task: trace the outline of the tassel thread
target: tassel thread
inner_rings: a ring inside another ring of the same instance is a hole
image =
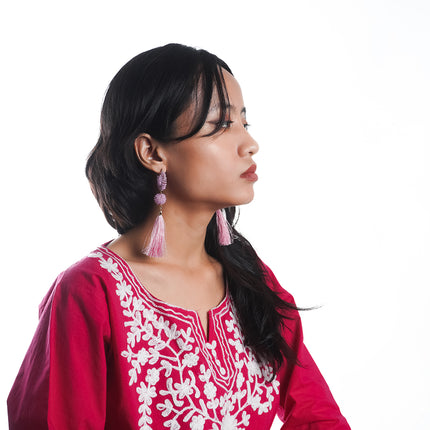
[[[148,246],[144,249],[143,253],[150,257],[162,257],[164,254],[166,246],[165,241],[165,226],[164,219],[161,212],[157,217],[153,226],[150,239]]]
[[[154,202],[160,207],[160,211],[155,221],[152,229],[149,244],[141,251],[145,254],[150,257],[162,257],[164,254],[166,249],[165,234],[165,224],[164,219],[162,215],[162,207],[166,202],[166,196],[162,193],[166,189],[167,183],[167,178],[166,173],[163,169],[157,177],[157,187],[159,191],[154,198]]]
[[[233,240],[232,239],[232,234],[231,227],[222,211],[217,209],[216,214],[216,218],[218,234],[218,241],[220,245],[225,246],[231,245]]]

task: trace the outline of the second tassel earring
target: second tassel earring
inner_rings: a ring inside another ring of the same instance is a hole
[[[166,189],[167,183],[167,178],[165,170],[162,170],[157,177],[157,187],[159,192],[154,196],[154,201],[159,207],[159,214],[156,219],[152,230],[150,240],[148,245],[144,248],[142,252],[146,255],[150,257],[163,257],[166,248],[165,237],[165,226],[164,219],[162,215],[162,207],[166,202],[166,195],[162,192]]]
[[[232,230],[230,225],[227,219],[224,211],[220,209],[216,211],[216,219],[218,235],[218,242],[220,246],[225,246],[231,245],[233,241],[232,236]]]

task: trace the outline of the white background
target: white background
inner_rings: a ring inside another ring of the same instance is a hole
[[[239,227],[300,306],[323,305],[319,310],[302,313],[306,342],[353,429],[430,429],[429,315],[430,259],[430,3],[424,0],[306,1],[155,1],[13,2],[0,10],[1,86],[1,300],[0,428],[7,428],[6,398],[37,324],[37,306],[58,273],[103,242],[114,237],[91,194],[84,175],[85,158],[98,137],[99,112],[106,87],[118,69],[133,56],[145,50],[173,41],[204,48],[226,60],[242,86],[252,133],[261,146],[257,157],[259,178],[254,202],[243,208]]]

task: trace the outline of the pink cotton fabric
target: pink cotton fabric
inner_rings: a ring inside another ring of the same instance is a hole
[[[41,304],[39,325],[8,399],[10,430],[81,429],[119,429],[123,430],[188,429],[197,430],[270,429],[276,413],[284,423],[282,429],[311,430],[344,430],[350,428],[340,412],[323,378],[304,345],[299,315],[296,311],[285,332],[286,341],[297,351],[301,366],[284,366],[270,382],[271,367],[258,365],[251,351],[244,346],[242,336],[228,291],[223,301],[208,313],[209,329],[207,337],[196,312],[168,304],[155,298],[141,285],[125,261],[103,245],[59,276]],[[279,284],[267,265],[267,284],[290,302],[294,300]]]

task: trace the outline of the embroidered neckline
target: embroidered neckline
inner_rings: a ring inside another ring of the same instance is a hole
[[[228,295],[216,309],[213,320],[217,324],[216,337],[210,342],[200,342],[197,335],[195,318],[189,317],[195,312],[170,305],[156,299],[145,290],[133,275],[125,261],[103,247],[99,248],[88,256],[97,259],[101,268],[108,272],[116,284],[116,292],[126,329],[125,344],[122,348],[121,355],[127,364],[130,388],[135,392],[139,417],[138,422],[139,430],[151,430],[154,420],[171,430],[189,429],[194,430],[208,429],[215,430],[242,430],[251,425],[251,414],[260,415],[267,413],[275,406],[274,402],[279,395],[279,381],[277,377],[270,381],[272,370],[268,365],[259,365],[250,349],[243,344],[243,337],[239,327],[233,305],[228,299]]]
[[[158,298],[149,291],[138,278],[129,264],[126,260],[110,249],[106,246],[111,242],[107,242],[96,249],[106,253],[116,260],[118,260],[124,266],[123,269],[125,269],[127,274],[136,286],[154,306],[156,308],[160,306],[170,308],[173,310],[178,310],[182,312],[191,314],[197,318],[200,325],[201,321],[197,311],[192,309],[189,309],[170,303]],[[218,305],[208,310],[208,315],[215,315],[225,308],[231,299],[228,290],[228,284],[225,287],[225,295]]]

